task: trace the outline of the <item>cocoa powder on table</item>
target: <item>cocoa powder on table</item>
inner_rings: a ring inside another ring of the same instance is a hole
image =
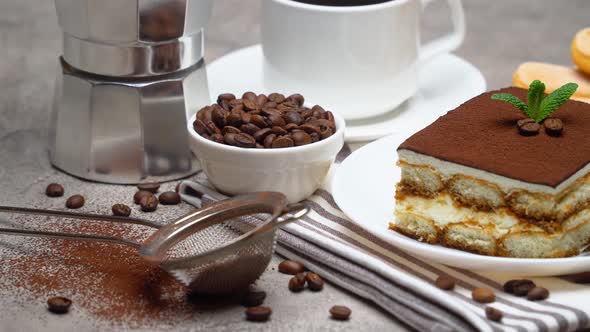
[[[73,306],[114,324],[123,323],[132,326],[148,326],[151,321],[174,321],[188,319],[199,309],[187,298],[187,289],[163,270],[142,260],[135,249],[124,245],[66,240],[27,238],[23,245],[29,250],[16,250],[16,254],[3,258],[2,277],[0,280],[0,289],[11,291],[16,289],[25,291],[31,296],[27,301],[45,299],[52,296],[67,296],[73,300]],[[27,219],[26,224],[35,229],[42,225],[44,230],[119,236],[140,241],[152,233],[151,229],[134,225],[120,225],[87,221],[79,222],[66,222],[62,220],[37,218],[36,222]]]

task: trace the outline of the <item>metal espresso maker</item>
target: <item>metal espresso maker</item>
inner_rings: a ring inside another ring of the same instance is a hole
[[[63,54],[60,58],[50,134],[50,158],[54,166],[75,176],[100,182],[129,184],[144,181],[165,181],[188,176],[201,168],[188,146],[187,118],[210,101],[204,59],[204,28],[207,24],[213,0],[55,0],[59,23],[63,32]]]

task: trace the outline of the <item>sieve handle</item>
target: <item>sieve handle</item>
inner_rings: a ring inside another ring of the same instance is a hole
[[[51,216],[63,217],[80,220],[104,221],[118,223],[136,224],[159,229],[161,226],[152,221],[134,218],[122,217],[105,215],[81,213],[74,212],[43,209],[37,209],[18,207],[4,206],[0,206],[0,212],[30,215]]]

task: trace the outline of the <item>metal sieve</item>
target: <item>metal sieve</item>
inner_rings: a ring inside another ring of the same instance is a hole
[[[238,196],[218,202],[183,216],[163,226],[150,221],[141,219],[60,211],[0,206],[0,212],[64,217],[68,218],[143,225],[157,230],[142,243],[127,239],[108,236],[0,228],[0,234],[118,243],[136,248],[143,259],[159,266],[195,292],[217,294],[229,293],[246,287],[255,281],[265,270],[269,263],[276,244],[276,230],[281,226],[302,217],[309,212],[309,208],[301,204],[287,205],[287,200],[283,194],[271,192],[263,192]]]

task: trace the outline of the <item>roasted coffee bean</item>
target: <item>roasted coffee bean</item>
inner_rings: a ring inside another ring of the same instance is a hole
[[[217,127],[213,121],[204,122],[207,129],[208,134],[210,135],[217,134],[221,134],[221,130]]]
[[[229,100],[222,100],[218,105],[224,109],[224,110],[228,111],[232,110],[231,109],[230,105]]]
[[[226,118],[226,123],[230,126],[236,127],[237,128],[241,126],[242,124],[242,118],[240,114],[234,113],[230,113]]]
[[[285,99],[286,99],[284,95],[279,93],[271,93],[268,97],[268,99],[278,104],[282,103]]]
[[[486,317],[490,320],[495,322],[499,322],[502,320],[503,316],[503,315],[502,311],[499,310],[490,306],[487,306],[485,309]]]
[[[554,118],[547,118],[543,123],[545,130],[546,133],[551,136],[559,136],[562,134],[563,130],[563,123],[560,119]]]
[[[243,107],[243,99],[234,99],[229,102],[230,108],[233,109],[237,108],[241,106]]]
[[[250,321],[262,322],[267,321],[270,317],[272,313],[272,312],[271,308],[263,306],[258,306],[254,307],[249,308],[245,311],[246,315],[246,319]]]
[[[530,289],[527,294],[527,299],[531,301],[538,301],[547,299],[549,296],[549,292],[546,288],[540,287],[535,287],[531,289]]]
[[[152,195],[142,197],[140,201],[141,210],[144,212],[155,212],[158,206],[158,199],[155,195],[151,194]]]
[[[274,140],[271,146],[273,148],[284,148],[293,147],[294,145],[294,143],[292,139],[286,136],[281,136]]]
[[[148,191],[152,193],[157,193],[160,187],[160,183],[156,182],[150,182],[148,183],[141,183],[137,185],[137,188],[141,191]]]
[[[241,132],[237,134],[235,133],[226,133],[224,136],[224,141],[227,145],[236,146],[237,146],[237,141],[236,143],[235,137],[241,133]]]
[[[240,129],[237,128],[232,126],[225,126],[222,131],[222,135],[226,135],[228,133],[232,133],[237,134],[241,133]]]
[[[300,107],[302,107],[304,103],[305,99],[304,98],[301,94],[292,94],[286,99],[294,101]]]
[[[352,312],[348,307],[340,305],[334,305],[330,310],[331,317],[336,320],[347,320],[349,319]]]
[[[301,112],[301,116],[306,120],[310,118],[312,116],[313,112],[311,109],[306,109]]]
[[[331,128],[323,128],[325,129],[320,132],[320,136],[322,140],[325,139],[326,139],[333,135],[333,132]]]
[[[237,147],[238,146],[244,148],[255,148],[256,146],[256,140],[251,136],[245,133],[240,133],[242,134],[236,134],[234,138]]]
[[[266,128],[268,125],[266,121],[263,116],[256,114],[257,115],[252,115],[250,119],[250,123],[259,127],[260,128]]]
[[[222,128],[227,124],[226,122],[226,118],[228,114],[229,113],[225,110],[221,108],[215,108],[212,112],[211,117],[213,122],[218,128]]]
[[[305,124],[299,126],[299,128],[303,130],[309,134],[316,133],[320,134],[321,133],[321,129],[317,126],[309,123],[305,123]]]
[[[258,104],[254,101],[246,99],[245,99],[243,103],[245,111],[250,111],[259,110],[260,108]]]
[[[293,141],[295,146],[299,146],[304,145],[311,144],[312,142],[311,136],[304,131],[298,131],[293,133],[292,133],[291,137]]]
[[[287,131],[291,131],[295,129],[299,129],[299,126],[296,124],[292,123],[288,123],[283,129]]]
[[[260,94],[259,96],[258,94],[256,101],[259,106],[262,107],[268,102],[268,97],[266,95],[262,94]]]
[[[447,276],[440,276],[435,280],[435,285],[439,288],[445,290],[450,290],[454,289],[456,283],[455,279]]]
[[[223,144],[224,142],[224,138],[222,134],[219,134],[217,133],[212,135],[208,138],[212,141]]]
[[[538,123],[534,122],[532,123],[526,123],[519,127],[519,133],[523,136],[533,136],[538,134],[540,129],[540,125]]]
[[[266,293],[263,291],[252,288],[248,290],[248,291],[243,297],[241,301],[241,305],[248,307],[253,307],[262,305],[266,297]]]
[[[46,191],[45,192],[48,197],[60,197],[64,195],[64,188],[62,185],[55,183],[51,183],[46,187]]]
[[[261,128],[251,123],[248,123],[241,126],[240,129],[243,133],[247,133],[247,134],[252,136],[261,129]]]
[[[306,273],[302,272],[300,273],[296,273],[294,277],[298,279],[299,281],[300,282],[304,284],[306,283]]]
[[[217,101],[218,104],[220,104],[220,102],[224,100],[229,101],[236,99],[235,95],[230,93],[225,93],[227,94],[222,94],[218,96]]]
[[[210,106],[207,106],[202,108],[197,112],[196,119],[203,121],[205,118],[205,113]]]
[[[261,143],[256,143],[256,149],[265,149],[264,145],[260,144]]]
[[[266,149],[272,148],[272,144],[275,139],[276,139],[277,135],[272,133],[268,135],[267,135],[264,140],[263,145]]]
[[[308,272],[305,276],[305,278],[307,282],[308,288],[313,291],[320,291],[323,289],[324,283],[323,279],[317,274],[312,272]]]
[[[242,112],[241,115],[241,119],[243,124],[249,124],[251,120],[251,114],[246,112]]]
[[[311,133],[310,136],[312,139],[312,143],[314,143],[320,141],[321,137],[320,134],[313,132],[315,133]]]
[[[82,207],[85,203],[85,198],[81,195],[72,195],[74,196],[70,196],[66,201],[66,207],[70,209],[77,209]]]
[[[303,124],[303,119],[300,114],[299,112],[295,111],[290,111],[292,112],[288,112],[285,117],[285,121],[289,124],[293,124],[300,125],[302,122]]]
[[[135,204],[140,204],[141,199],[146,196],[152,195],[152,193],[148,191],[142,190],[135,192],[133,199]]]
[[[333,132],[336,128],[335,127],[335,123],[325,119],[315,119],[311,121],[310,120],[309,124],[314,125],[320,128],[320,131],[326,129],[324,128],[329,128],[333,130]]]
[[[266,121],[268,125],[268,126],[272,127],[279,126],[277,127],[282,127],[286,125],[286,123],[282,116],[281,116],[277,114],[269,114]]]
[[[254,102],[258,101],[257,100],[257,96],[254,92],[248,91],[249,92],[245,92],[242,96],[242,99]]]
[[[323,115],[325,115],[324,118],[329,121],[335,124],[335,119],[333,113],[329,111],[328,111]]]
[[[114,204],[112,207],[112,214],[116,216],[127,217],[129,217],[131,213],[131,208],[128,206],[124,204]]]
[[[505,292],[513,294],[517,296],[526,296],[530,290],[536,286],[534,282],[530,280],[526,279],[518,279],[516,280],[510,280],[504,284],[503,288]]]
[[[294,275],[301,273],[305,271],[305,268],[303,264],[299,262],[291,260],[285,260],[278,265],[278,271],[285,274]]]
[[[288,131],[285,129],[281,127],[275,126],[276,127],[272,127],[271,130],[272,133],[277,135],[280,136],[288,134]]]
[[[68,312],[73,302],[69,299],[64,297],[52,297],[47,300],[48,310],[53,313],[58,314],[64,314]]]
[[[176,205],[180,203],[181,202],[181,198],[179,194],[173,191],[167,191],[159,195],[158,199],[161,204],[166,205]]]
[[[205,124],[202,120],[198,119],[193,123],[193,128],[199,135],[203,135],[208,133],[208,130]]]
[[[270,109],[275,108],[279,105],[277,103],[269,100],[263,105],[263,109]]]
[[[296,276],[293,276],[289,281],[288,287],[290,291],[294,292],[298,292],[302,291],[305,287],[305,283],[306,281],[305,277],[301,278]]]
[[[530,118],[524,118],[526,119],[521,119],[517,121],[517,127],[521,127],[526,124],[529,123],[535,123],[535,120],[534,120]]]
[[[271,134],[271,129],[269,128],[259,129],[253,136],[254,138],[257,142],[263,143],[266,137],[270,134]]]
[[[326,112],[324,108],[318,105],[314,105],[311,109],[313,112],[317,112],[321,114],[325,113]]]
[[[475,288],[472,292],[472,298],[476,301],[482,303],[490,303],[495,301],[495,295],[494,291],[488,288]]]

